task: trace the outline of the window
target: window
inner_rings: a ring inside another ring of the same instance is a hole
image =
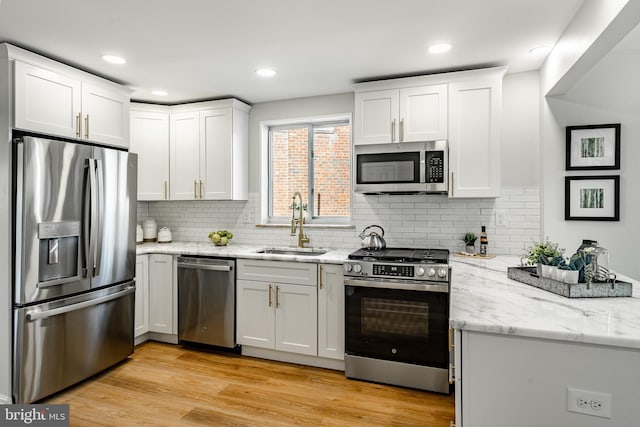
[[[348,222],[350,217],[350,181],[351,151],[350,124],[348,120],[338,121],[316,122],[274,126],[269,127],[269,221],[274,222],[288,222],[292,217],[293,193],[298,192],[302,195],[303,205],[306,209],[306,217],[308,222],[335,223]]]

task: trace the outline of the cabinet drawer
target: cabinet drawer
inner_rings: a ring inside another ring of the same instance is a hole
[[[296,284],[313,286],[317,286],[317,264],[311,263],[261,260],[239,259],[237,263],[237,279]]]

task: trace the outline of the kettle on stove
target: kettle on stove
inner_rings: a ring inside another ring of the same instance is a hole
[[[384,235],[384,230],[381,226],[377,225],[370,225],[365,228],[358,236],[362,239],[361,243],[361,247],[366,249],[373,250],[380,250],[386,248],[386,243],[383,237]],[[367,234],[364,233],[372,227],[380,228],[381,234],[379,234],[374,231],[372,231]]]

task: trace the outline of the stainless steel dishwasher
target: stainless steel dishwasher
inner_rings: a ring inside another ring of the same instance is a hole
[[[188,256],[180,256],[177,261],[178,275],[178,337],[180,341],[211,345],[230,348],[236,347],[235,338],[235,260],[229,259]]]

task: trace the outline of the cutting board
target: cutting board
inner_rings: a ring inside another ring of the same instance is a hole
[[[468,255],[460,253],[454,253],[453,255],[457,257],[467,258],[476,259],[483,259],[487,260],[492,259],[496,257],[496,255],[492,255],[488,254],[489,255],[476,254],[472,256],[473,255]]]

